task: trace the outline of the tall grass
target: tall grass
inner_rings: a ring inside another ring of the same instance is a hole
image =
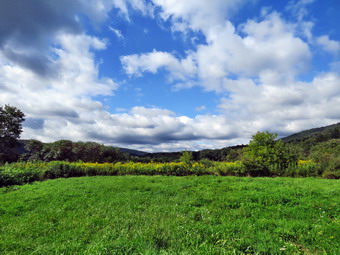
[[[136,162],[118,163],[90,163],[76,162],[54,161],[52,162],[23,162],[8,164],[0,166],[0,186],[18,185],[35,181],[40,181],[49,179],[88,176],[94,176],[139,175],[160,175],[173,176],[208,175],[231,176],[246,176],[249,172],[241,162],[205,162],[207,161],[185,163],[181,162],[161,163],[140,163]],[[312,161],[299,161],[299,164],[292,164],[283,170],[279,165],[273,165],[269,167],[269,176],[300,177],[318,177],[324,174],[319,164]],[[339,179],[339,176],[334,177]]]

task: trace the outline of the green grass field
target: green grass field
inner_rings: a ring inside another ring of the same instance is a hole
[[[100,176],[50,180],[21,186],[14,186],[0,189],[0,254],[340,254],[339,202],[340,188],[339,181],[310,178],[301,179],[285,178],[251,178],[204,176],[199,177],[129,176]]]

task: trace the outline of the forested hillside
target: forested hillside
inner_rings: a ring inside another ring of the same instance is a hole
[[[323,127],[315,128],[299,132],[291,135],[284,138],[282,138],[283,142],[288,143],[302,143],[308,141],[316,143],[326,141],[332,139],[339,139],[340,137],[340,123],[336,123],[338,124],[335,124]]]

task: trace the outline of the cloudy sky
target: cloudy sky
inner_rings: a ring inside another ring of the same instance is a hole
[[[248,142],[254,132],[267,130],[283,136],[306,129],[340,122],[340,0],[303,0],[281,1],[259,0],[31,0],[0,0],[0,105],[8,104],[18,107],[27,115],[22,138],[49,142],[62,139],[77,141],[94,141],[105,144],[149,151],[170,151],[225,147]]]

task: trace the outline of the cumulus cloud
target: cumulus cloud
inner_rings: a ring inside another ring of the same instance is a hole
[[[85,140],[89,140],[96,141],[118,146],[128,146],[132,148],[141,149],[148,151],[155,151],[159,150],[190,149],[207,148],[210,142],[203,142],[212,139],[217,142],[223,140],[240,139],[240,133],[236,132],[231,123],[223,116],[209,115],[203,115],[192,118],[184,116],[179,116],[169,110],[156,108],[135,107],[126,113],[112,114],[99,107],[89,114],[93,121],[89,121],[87,114],[83,110],[78,110],[79,115],[76,119],[71,117],[64,116],[63,118],[54,115],[41,121],[40,119],[30,117],[28,122],[24,127],[24,135],[45,141],[54,141],[58,139]],[[232,145],[231,141],[226,143]],[[212,142],[209,146],[213,146]]]
[[[153,0],[153,3],[157,6],[161,8],[160,15],[163,20],[171,20],[173,26],[173,30],[178,31],[184,32],[188,29],[196,31],[198,30],[206,32],[210,30],[213,27],[218,26],[222,23],[228,18],[239,8],[246,2],[251,2],[248,0],[229,0],[231,1],[219,0],[206,1],[198,0],[181,0],[177,1],[167,0]]]
[[[164,68],[170,72],[173,79],[185,79],[194,75],[196,67],[195,61],[192,56],[189,55],[186,59],[179,60],[170,53],[153,50],[152,52],[144,54],[137,54],[125,56],[121,56],[121,61],[124,69],[127,74],[131,75],[142,76],[143,72],[147,72],[156,73],[159,69]]]
[[[339,86],[340,80],[340,76],[335,73],[324,73],[314,78],[310,83],[304,82],[295,82],[287,86],[275,86],[264,83],[259,85],[250,80],[237,81],[225,80],[226,85],[230,88],[231,93],[228,98],[221,99],[220,109],[233,120],[243,120],[245,126],[248,126],[248,130],[254,129],[261,130],[270,130],[278,132],[282,135],[290,134],[311,126],[315,127],[322,126],[333,123],[340,119],[340,115],[336,109],[340,101],[340,90]]]
[[[83,34],[84,30],[81,21],[81,15],[84,15],[90,19],[94,27],[106,20],[111,9],[116,8],[128,19],[128,13],[129,9],[137,10],[146,15],[152,15],[153,10],[151,5],[142,0],[134,0],[130,1],[120,0],[99,0],[95,1],[81,0],[75,0],[71,1],[67,0],[50,1],[40,0],[31,1],[15,0],[2,0],[0,11],[0,51],[5,58],[14,63],[31,70],[41,75],[51,75],[55,70],[53,64],[53,57],[51,57],[50,51],[56,37],[61,34],[71,34],[76,35]]]
[[[41,0],[35,1],[5,0],[1,2],[0,15],[0,50],[4,57],[17,64],[34,71],[39,74],[48,74],[53,71],[52,64],[53,60],[49,54],[50,40],[60,33],[64,33],[77,34],[82,33],[82,28],[76,15],[78,13],[83,13],[96,20],[103,19],[100,17],[105,17],[105,11],[92,1],[81,1],[79,0],[70,2],[66,0],[56,1],[47,1]]]
[[[111,79],[105,77],[101,79],[98,78],[98,67],[90,50],[100,50],[105,48],[105,43],[97,38],[84,35],[62,35],[58,37],[58,41],[61,48],[54,48],[54,53],[57,57],[53,64],[59,71],[57,76],[50,77],[42,76],[32,71],[17,65],[9,63],[6,61],[0,61],[0,83],[2,87],[0,95],[0,101],[13,104],[23,110],[27,115],[29,119],[38,120],[44,119],[44,127],[54,119],[58,122],[70,120],[76,123],[80,118],[84,121],[91,121],[92,118],[86,112],[101,109],[102,105],[92,100],[90,96],[101,95],[111,95],[113,91],[117,89],[118,85]]]
[[[338,55],[340,52],[340,43],[339,41],[331,40],[328,35],[322,35],[324,36],[317,37],[316,41],[324,50],[336,55]]]
[[[237,31],[231,22],[228,21],[211,28],[205,32],[207,44],[198,45],[196,52],[190,52],[183,58],[177,58],[170,53],[154,51],[149,53],[135,55],[123,56],[121,60],[125,70],[129,74],[135,74],[140,76],[146,71],[154,73],[163,67],[169,71],[171,77],[184,80],[188,77],[199,77],[202,86],[206,89],[220,92],[224,90],[223,81],[224,77],[233,76],[263,77],[270,73],[274,72],[284,74],[281,78],[288,80],[292,79],[295,75],[305,71],[311,58],[311,53],[308,44],[295,35],[294,26],[284,21],[279,14],[274,12],[259,21],[257,20],[250,20],[241,25],[241,31]]]

